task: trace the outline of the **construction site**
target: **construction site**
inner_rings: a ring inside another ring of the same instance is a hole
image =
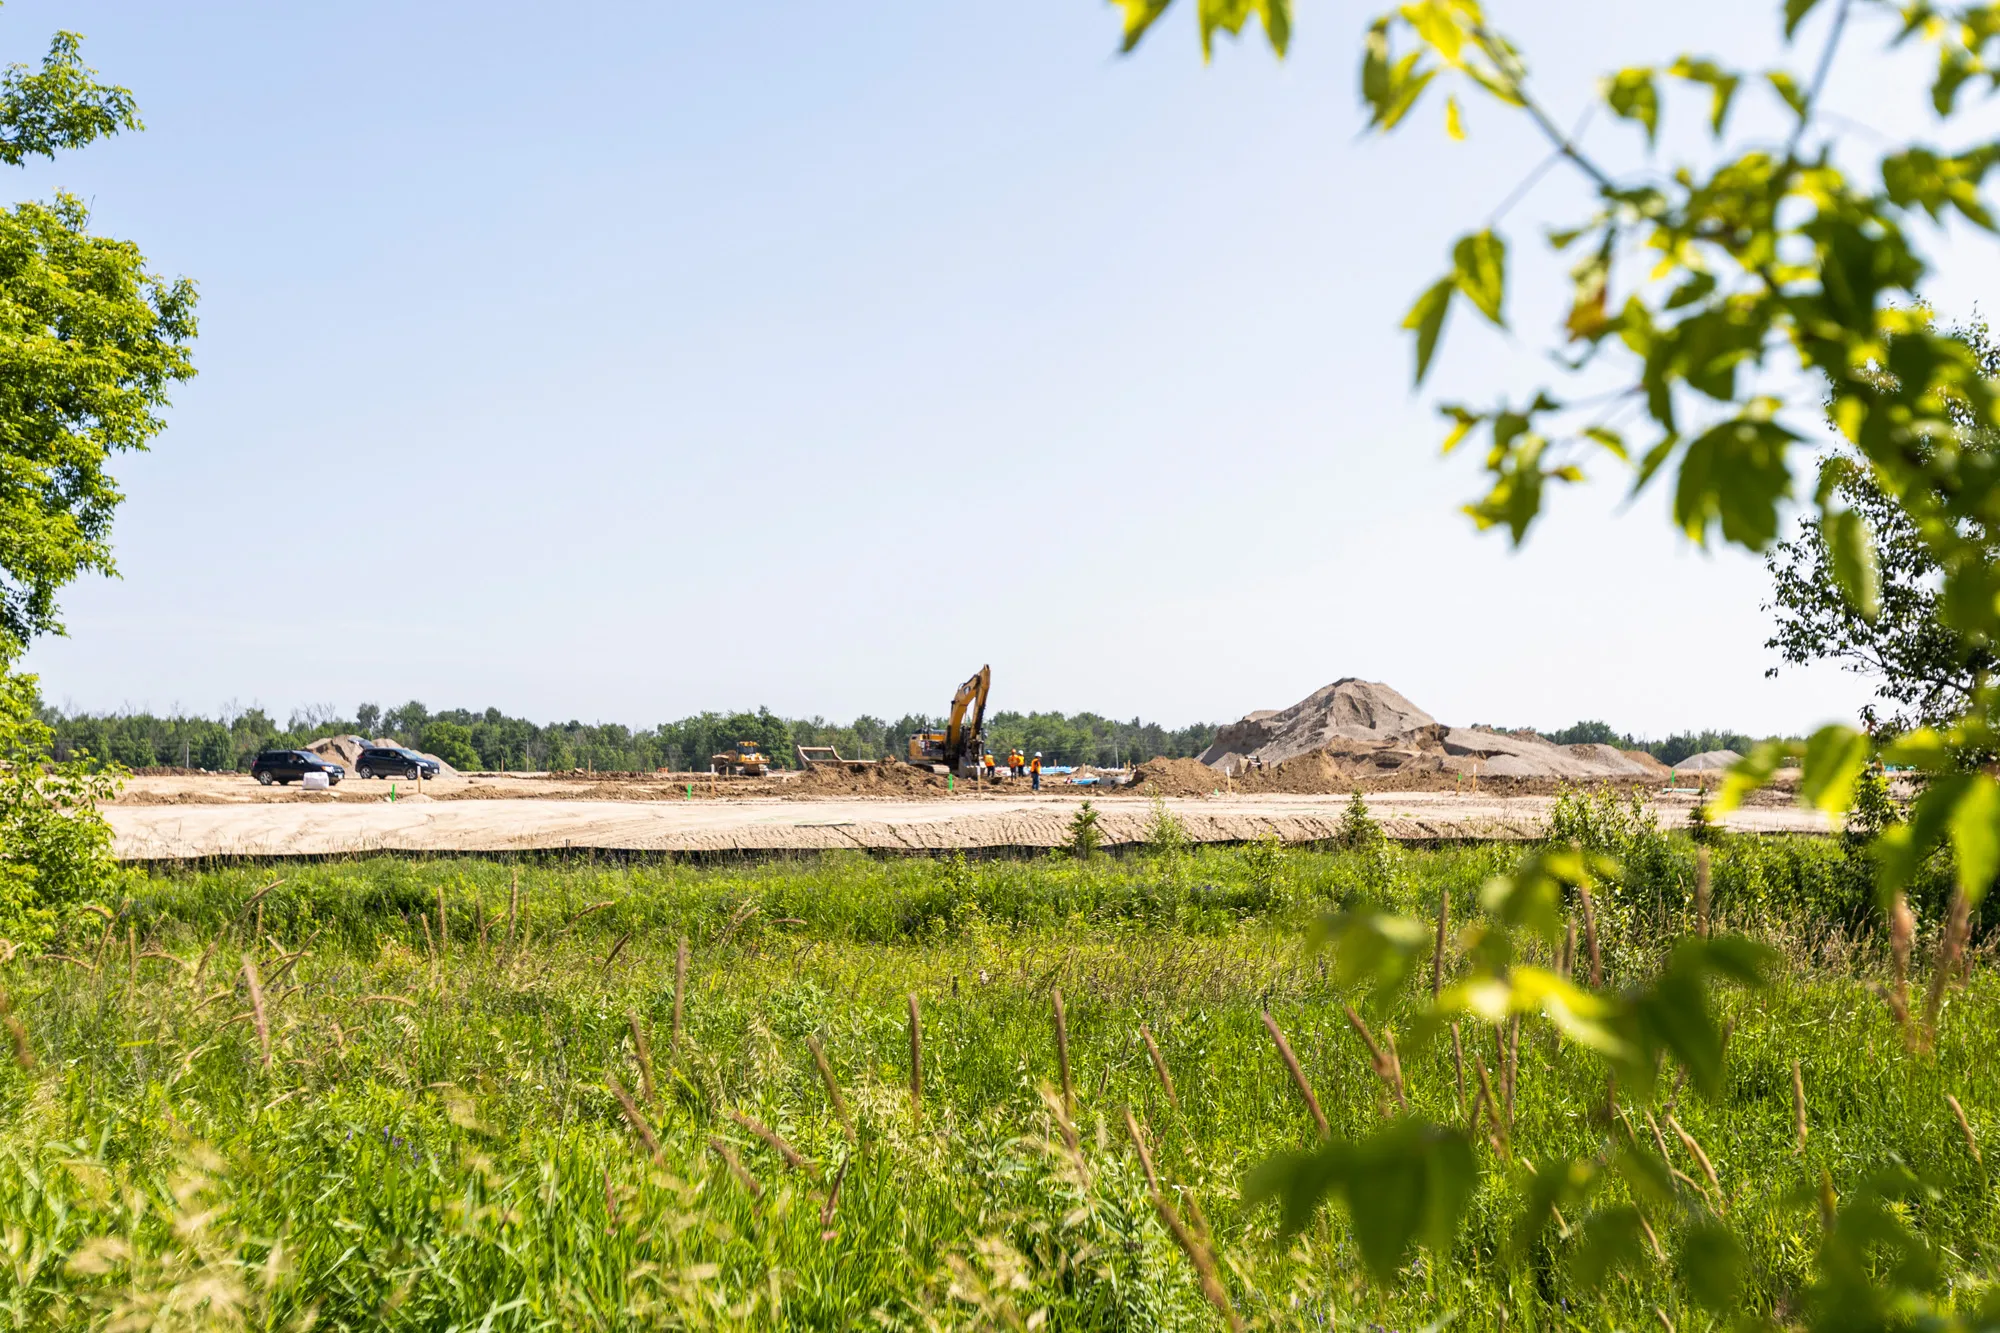
[[[1388,685],[1343,677],[1284,709],[1257,711],[1220,728],[1200,758],[1161,758],[1117,769],[1083,767],[1029,774],[984,747],[991,670],[984,667],[958,689],[941,729],[912,734],[902,755],[862,760],[828,747],[797,747],[788,764],[747,742],[715,755],[707,771],[636,773],[464,773],[430,755],[437,777],[350,779],[317,789],[260,785],[241,773],[170,772],[135,775],[106,809],[120,859],[144,861],[460,852],[594,851],[678,855],[758,854],[849,849],[883,852],[1043,850],[1061,845],[1080,802],[1092,801],[1108,845],[1140,843],[1164,810],[1197,842],[1322,842],[1335,837],[1347,802],[1359,791],[1388,836],[1407,841],[1522,840],[1541,835],[1562,786],[1613,786],[1652,803],[1663,825],[1683,822],[1737,755],[1729,751],[1699,753],[1670,768],[1649,754],[1601,745],[1556,745],[1532,733],[1442,723]],[[1725,822],[1744,832],[1825,832],[1824,818],[1795,804],[1787,774]],[[362,748],[395,742],[333,735],[306,748],[353,774]]]

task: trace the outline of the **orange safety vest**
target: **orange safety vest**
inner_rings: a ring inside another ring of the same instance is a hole
[[[1029,762],[1030,771],[1037,773],[1042,772],[1042,762],[1039,756]]]

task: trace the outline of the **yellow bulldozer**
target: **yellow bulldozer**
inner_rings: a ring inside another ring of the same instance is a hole
[[[739,775],[760,777],[768,775],[770,758],[762,752],[760,744],[754,741],[739,741],[732,749],[711,756],[711,772],[720,775]]]
[[[979,777],[984,738],[983,720],[991,682],[990,666],[983,667],[960,687],[954,696],[945,730],[916,732],[909,737],[908,760],[912,765],[929,767],[960,776]]]

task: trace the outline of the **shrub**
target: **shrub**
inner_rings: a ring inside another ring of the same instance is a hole
[[[1381,826],[1374,818],[1360,789],[1354,788],[1336,834],[1336,842],[1342,849],[1361,851],[1374,850],[1384,845],[1386,838]]]
[[[111,831],[96,806],[116,795],[124,772],[115,766],[100,767],[83,754],[63,762],[48,761],[52,733],[36,713],[36,677],[9,672],[0,660],[0,936],[20,945],[37,948],[51,938],[64,908],[110,895],[120,872],[111,856]]]
[[[1068,827],[1068,833],[1063,849],[1073,858],[1079,860],[1091,860],[1102,845],[1102,835],[1098,826],[1100,815],[1087,799],[1073,816]]]

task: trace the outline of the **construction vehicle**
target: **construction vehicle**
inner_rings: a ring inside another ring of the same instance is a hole
[[[735,775],[761,777],[768,775],[771,760],[761,749],[760,743],[753,741],[739,741],[733,749],[711,756],[711,772],[720,775]]]
[[[908,760],[912,765],[929,767],[948,774],[977,778],[980,774],[980,762],[984,749],[983,724],[991,677],[990,666],[983,667],[962,685],[954,695],[945,730],[915,732],[909,737]]]

